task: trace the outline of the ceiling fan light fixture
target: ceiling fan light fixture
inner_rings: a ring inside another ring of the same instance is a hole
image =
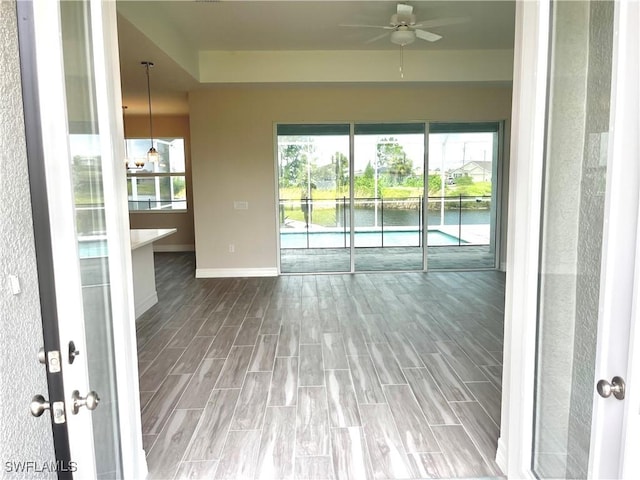
[[[391,42],[398,45],[403,46],[413,43],[416,39],[416,35],[414,31],[405,28],[401,28],[392,32],[390,38]]]

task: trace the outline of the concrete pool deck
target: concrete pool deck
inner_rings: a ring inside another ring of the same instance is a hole
[[[281,273],[350,272],[350,249],[310,248],[312,249],[281,249]],[[422,271],[423,251],[421,247],[397,247],[371,248],[356,248],[355,255],[355,271]],[[490,269],[495,268],[495,260],[490,245],[480,246],[447,246],[431,247],[427,249],[427,264],[429,270],[463,270]]]

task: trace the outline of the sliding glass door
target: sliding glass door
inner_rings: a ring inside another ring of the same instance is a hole
[[[354,245],[355,271],[423,270],[423,213],[425,130],[425,123],[410,124],[356,124],[354,128]]]
[[[350,238],[350,124],[297,125],[278,125],[277,130],[277,151],[279,175],[279,200],[280,268],[282,273],[347,272],[351,271]]]
[[[281,273],[298,273],[374,271],[407,271],[496,268],[499,234],[499,165],[502,125],[498,122],[476,123],[417,123],[297,124],[277,125],[278,213]]]
[[[429,161],[427,211],[426,220],[428,227],[428,268],[433,269],[471,269],[496,267],[499,178],[499,147],[501,139],[501,124],[497,122],[485,123],[433,123],[429,125]]]

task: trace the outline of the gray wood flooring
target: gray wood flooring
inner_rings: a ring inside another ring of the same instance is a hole
[[[307,249],[280,249],[281,272],[288,273],[348,272],[350,268],[350,248],[309,248]],[[356,247],[355,252],[355,268],[356,272],[375,271],[407,271],[423,269],[423,249],[419,247]],[[495,268],[495,256],[490,245],[465,245],[461,246],[434,246],[427,249],[427,262],[430,270],[454,270],[491,269]]]
[[[194,255],[181,253],[155,254],[158,303],[137,321],[143,436],[151,479],[401,479],[471,477],[503,477],[494,460],[499,432],[504,289],[504,275],[496,271],[290,276],[267,278],[194,279]]]

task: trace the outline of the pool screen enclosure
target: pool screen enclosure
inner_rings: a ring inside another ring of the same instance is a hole
[[[277,196],[280,257],[280,272],[287,273],[355,272],[360,271],[422,271],[427,268],[448,269],[496,268],[498,165],[501,124],[497,123],[413,123],[280,124],[276,126],[276,158],[278,173]]]

